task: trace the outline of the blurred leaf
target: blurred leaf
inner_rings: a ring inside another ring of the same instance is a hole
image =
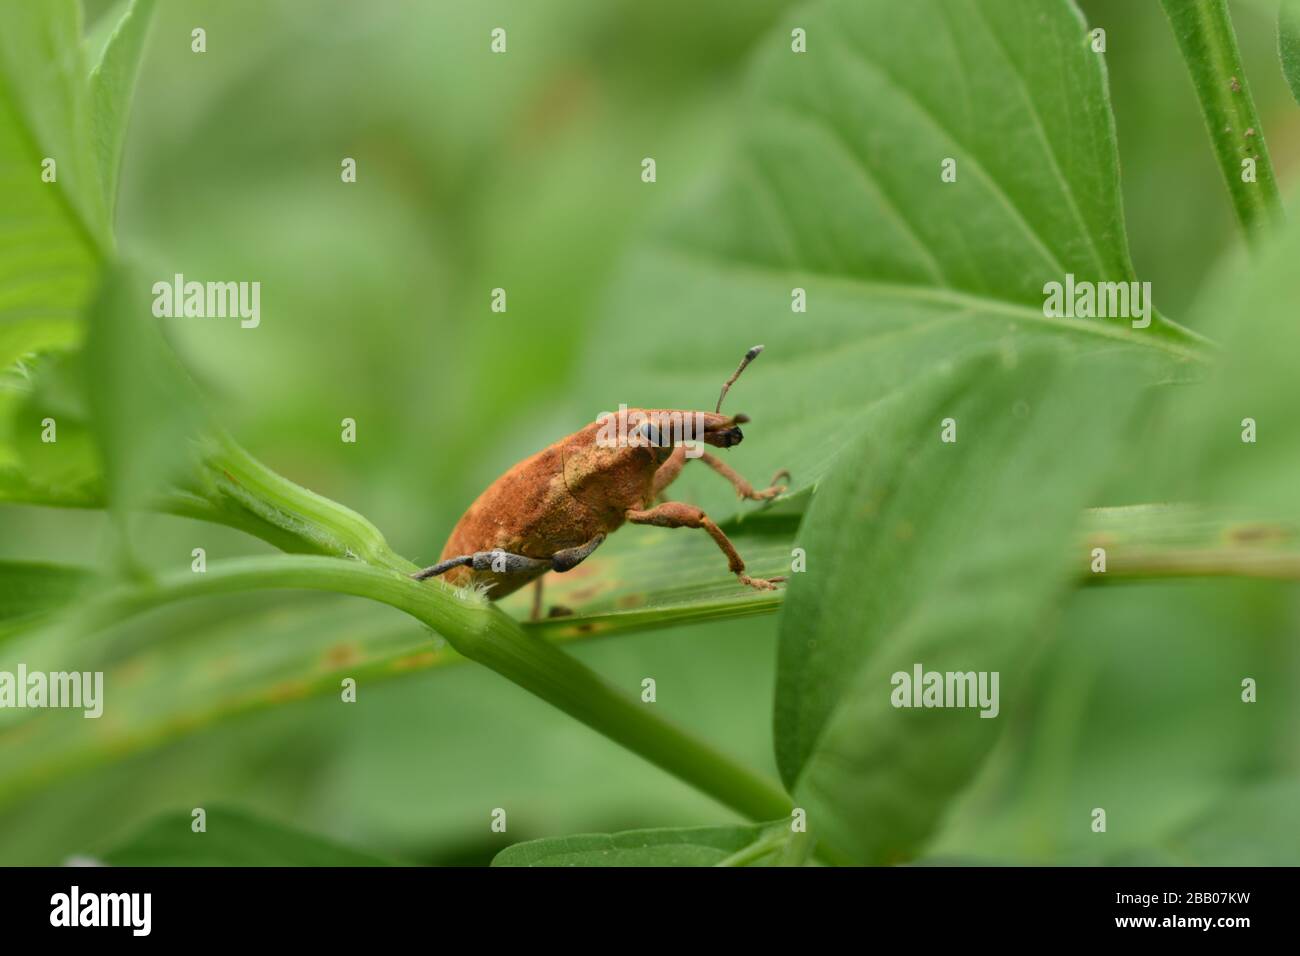
[[[82,0],[83,26],[83,60],[91,71],[103,58],[109,43],[134,0]]]
[[[407,669],[412,678],[383,682],[362,678],[357,705],[340,704],[336,685],[325,695],[226,720],[142,753],[115,755],[111,763],[45,783],[0,811],[0,864],[49,865],[119,842],[154,816],[180,808],[234,804],[408,863],[487,865],[509,843],[557,834],[745,822],[719,808],[716,802],[481,667],[462,667],[453,671]],[[773,777],[770,718],[776,622],[769,618],[663,631],[574,646],[574,654],[617,685],[639,691],[642,676],[653,673],[660,686],[658,708],[684,726],[707,728],[715,742]],[[362,602],[305,594],[274,593],[183,605],[135,619],[108,637],[116,651],[167,640],[200,640],[209,628],[244,634],[245,646],[310,640],[313,627],[327,629],[338,642],[373,631],[398,629],[400,614]],[[68,720],[58,745],[94,736],[103,720]],[[486,811],[499,805],[510,809],[510,834],[491,834]],[[16,738],[0,742],[0,779],[10,747]],[[232,660],[214,658],[212,668],[231,666]]]
[[[1296,377],[1293,358],[1300,350],[1300,326],[1296,324],[1294,303],[1300,299],[1300,274],[1294,266],[1300,259],[1300,227],[1293,213],[1289,225],[1261,245],[1248,263],[1233,255],[1224,262],[1198,307],[1204,327],[1223,342],[1223,354],[1205,385],[1179,395],[1177,414],[1167,430],[1172,448],[1165,457],[1165,472],[1175,493],[1227,507],[1267,521],[1300,519],[1300,420],[1294,411],[1300,406],[1300,379]],[[1248,425],[1247,418],[1253,422],[1254,441],[1246,441]]]
[[[0,561],[0,638],[10,632],[18,625],[64,606],[85,589],[94,575],[82,569],[30,562]]]
[[[1278,17],[1278,51],[1284,76],[1294,98],[1300,104],[1300,0],[1281,0]]]
[[[1097,865],[1160,841],[1251,780],[1294,773],[1290,730],[1300,718],[1300,702],[1290,689],[1298,655],[1288,636],[1297,630],[1297,610],[1291,589],[1255,581],[1168,581],[1077,591],[1064,603],[1040,654],[1036,677],[1007,714],[1007,727],[973,785],[961,795],[925,852],[1039,865],[1067,861]],[[1256,703],[1242,703],[1242,678],[1257,677],[1262,691]],[[1092,811],[1099,806],[1107,811],[1107,832],[1102,836],[1091,831]]]
[[[98,508],[104,504],[102,466],[87,422],[78,353],[52,353],[0,373],[0,502],[16,502],[78,508]],[[46,419],[53,419],[56,441],[47,442],[43,440]]]
[[[196,391],[160,331],[159,320],[153,316],[148,291],[151,283],[130,266],[114,265],[107,274],[102,288],[92,308],[85,353],[86,402],[94,435],[103,459],[109,503],[124,511],[140,508],[152,499],[167,480],[196,458],[191,443],[207,420]]]
[[[99,859],[111,866],[168,867],[186,866],[301,867],[389,866],[394,864],[380,858],[277,823],[264,820],[232,808],[206,808],[206,832],[195,833],[192,829],[193,819],[188,811],[159,817],[131,839],[102,854]]]
[[[789,30],[776,30],[756,63],[741,147],[721,171],[719,184],[666,224],[629,262],[613,295],[610,321],[593,337],[583,394],[594,414],[622,402],[649,407],[706,407],[746,346],[763,341],[769,349],[728,396],[729,407],[753,415],[744,445],[728,451],[729,461],[754,480],[783,467],[792,469],[795,490],[817,482],[873,404],[977,351],[1014,356],[1044,340],[1072,349],[1112,349],[1124,342],[1169,358],[1162,377],[1201,352],[1193,335],[1154,317],[1150,329],[1133,329],[1127,320],[1045,318],[1043,285],[1072,273],[1078,280],[1133,280],[1124,231],[1116,147],[1103,59],[1089,50],[1085,25],[1072,3],[1014,0],[998,3],[834,0],[804,7],[791,23],[807,29],[808,53],[791,53]],[[683,493],[720,517],[737,510],[725,487],[687,469]],[[794,288],[806,289],[808,314],[791,313]],[[957,162],[956,182],[939,179],[945,157]]]
[[[102,46],[87,83],[82,67],[79,3],[58,1],[42,4],[3,4],[6,29],[0,41],[0,165],[5,200],[0,215],[0,242],[13,245],[0,251],[0,325],[0,500],[85,507],[103,503],[97,467],[86,453],[84,415],[65,415],[48,404],[31,403],[31,368],[5,369],[26,355],[75,345],[82,337],[81,311],[96,278],[101,251],[112,247],[110,213],[128,101],[153,0],[135,0]],[[40,444],[34,438],[46,416],[54,419],[59,440]],[[55,183],[42,182],[42,161],[47,155],[58,163]]]
[[[80,4],[73,0],[28,3],[23,0],[0,0],[0,145],[0,183],[5,201],[0,202],[0,372],[28,353],[73,345],[79,338],[78,312],[93,288],[98,257],[107,244],[106,216],[91,144],[91,121],[80,54]],[[53,182],[42,181],[43,160],[54,159],[58,178]]]
[[[397,849],[413,844],[430,849],[419,858],[435,859],[449,847],[473,852],[484,864],[508,844],[553,835],[750,822],[719,808],[716,802],[530,696],[518,694],[481,668],[466,667],[388,685],[385,700],[405,702],[400,710],[368,710],[346,732],[347,757],[331,776],[329,798],[315,809],[327,815],[363,810],[371,845]],[[645,676],[653,674],[658,686],[655,708],[682,726],[699,728],[721,747],[774,780],[770,726],[771,690],[775,667],[775,621],[769,618],[715,623],[571,645],[571,654],[616,685],[641,695]],[[510,811],[509,834],[490,834],[486,809],[501,806]],[[440,729],[437,741],[430,739],[429,727]]]
[[[1300,858],[1300,781],[1291,778],[1240,789],[1206,809],[1203,813],[1150,848],[1121,853],[1107,861],[1111,865],[1134,866],[1219,866],[1226,867],[1259,866],[1293,867]]]
[[[886,411],[815,497],[801,535],[808,554],[808,572],[794,576],[783,613],[775,710],[777,759],[783,778],[818,837],[863,862],[902,862],[930,832],[952,797],[970,780],[1007,720],[984,719],[973,709],[913,709],[892,707],[892,674],[922,665],[927,672],[999,672],[1002,714],[1020,694],[1040,619],[1069,576],[1067,552],[1083,506],[1116,453],[1114,442],[1137,396],[1131,363],[1071,360],[1040,352],[1007,371],[991,358],[972,360],[943,382],[918,389]],[[940,422],[949,416],[957,421],[957,442],[940,442]]]
[[[79,3],[59,0],[46,4],[4,4],[6,29],[0,43],[0,159],[14,164],[0,172],[5,191],[0,233],[14,248],[0,260],[16,270],[12,288],[0,266],[0,404],[0,500],[90,507],[103,503],[98,470],[85,453],[84,415],[63,415],[48,405],[29,402],[31,369],[4,369],[25,355],[74,345],[82,336],[81,310],[98,272],[100,253],[112,247],[110,214],[118,160],[134,76],[153,0],[134,0],[104,46],[87,80],[82,64]],[[169,365],[141,334],[141,320],[113,325],[122,298],[107,303],[102,288],[95,316],[101,334],[90,333],[91,370],[138,361],[128,375],[110,372],[94,379],[89,403],[106,438],[121,381],[148,398],[128,411],[139,412],[147,405],[160,431],[137,427],[144,418],[119,425],[114,438],[122,448],[113,482],[114,497],[126,501],[127,488],[138,493],[128,504],[141,502],[152,490],[143,476],[155,470],[158,449],[184,447],[165,423],[179,418],[187,407],[166,384]],[[47,416],[58,429],[58,441],[38,444],[34,437]],[[58,163],[55,183],[42,182],[40,161],[47,155]]]
[[[790,832],[790,824],[784,821],[763,825],[650,829],[611,834],[586,834],[567,837],[541,839],[513,845],[499,853],[493,861],[493,866],[514,866],[655,867],[731,865],[768,866],[777,864]]]
[[[1076,566],[1084,583],[1099,584],[1144,578],[1225,577],[1260,578],[1287,581],[1300,581],[1300,521],[1282,516],[1261,520],[1259,509],[1239,500],[1229,506],[1210,507],[1188,504],[1151,504],[1089,509],[1083,519],[1082,533],[1076,556]],[[1105,574],[1092,573],[1093,548],[1105,548],[1107,561]]]
[[[22,660],[31,669],[101,670],[112,701],[105,720],[69,721],[58,711],[6,712],[0,726],[0,802],[5,802],[50,779],[151,748],[244,714],[325,694],[338,695],[344,677],[364,686],[462,659],[433,634],[391,610],[359,601],[316,595],[296,604],[278,594],[281,607],[268,609],[256,603],[242,612],[230,603],[210,600],[155,618],[138,616],[118,631],[70,634],[57,623],[45,630],[12,637],[0,654],[7,668]],[[0,595],[12,588],[17,602],[23,594],[23,579],[7,580],[8,566],[0,566]],[[248,642],[249,633],[263,635],[254,645]],[[47,592],[60,582],[41,582]],[[45,596],[38,593],[26,599],[31,603]],[[161,605],[165,589],[154,597]]]
[[[89,81],[97,160],[105,193],[105,204],[110,216],[114,207],[118,178],[118,170],[135,80],[154,6],[154,0],[131,0],[129,6],[107,40],[100,58],[91,69]]]

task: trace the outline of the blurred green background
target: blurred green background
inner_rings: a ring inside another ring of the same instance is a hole
[[[142,68],[126,149],[118,214],[119,240],[155,274],[261,280],[263,326],[250,334],[231,323],[173,322],[171,341],[239,442],[283,475],[363,512],[413,561],[432,561],[465,505],[506,466],[593,417],[568,392],[593,367],[632,361],[651,329],[621,329],[602,305],[622,252],[657,214],[689,201],[730,140],[741,79],[754,46],[792,4],[553,0],[549,2],[161,3]],[[0,864],[48,863],[113,844],[159,811],[232,803],[411,863],[482,864],[508,843],[550,834],[725,822],[734,815],[480,667],[462,666],[364,687],[358,706],[342,709],[332,697],[298,702],[200,731],[101,769],[74,775],[0,809]],[[1104,802],[1121,845],[1140,842],[1143,826],[1183,819],[1266,767],[1300,767],[1287,727],[1297,726],[1297,706],[1266,694],[1256,708],[1207,703],[1204,689],[1256,670],[1295,674],[1300,663],[1284,644],[1231,638],[1294,625],[1293,593],[1232,582],[1080,592],[1062,609],[1043,687],[1068,688],[1025,709],[935,844],[936,853],[1046,861],[1084,852],[1059,821]],[[1212,265],[1239,240],[1185,70],[1156,1],[1083,0],[1089,23],[1105,26],[1130,241],[1139,277],[1153,281],[1163,313],[1184,319]],[[573,647],[575,655],[629,689],[654,675],[661,709],[771,777],[775,617],[631,635]],[[397,612],[342,597],[217,599],[150,616],[139,629],[238,628],[244,640],[284,639],[296,629],[415,630]],[[1300,115],[1277,70],[1273,3],[1233,3],[1243,54],[1283,188],[1300,172]],[[0,556],[93,565],[110,554],[103,514],[0,505]],[[156,516],[139,528],[144,558],[161,568],[201,541],[210,559],[269,550],[235,531]],[[490,56],[488,31],[508,22],[510,56]],[[489,833],[489,812],[511,806],[509,835]],[[639,161],[657,159],[658,188],[642,189]],[[192,26],[207,28],[208,54],[189,53]],[[357,159],[358,183],[340,185],[339,161]],[[489,291],[508,289],[509,313],[490,312]],[[341,418],[357,419],[358,443],[339,442]],[[88,3],[90,28],[113,4]]]

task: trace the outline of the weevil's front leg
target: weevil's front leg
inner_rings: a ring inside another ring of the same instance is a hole
[[[605,540],[603,532],[581,546],[555,552],[550,558],[539,559],[500,550],[484,551],[450,558],[411,574],[412,579],[421,580],[440,575],[456,567],[468,566],[477,571],[489,571],[497,573],[515,573],[553,570],[562,573],[571,569],[584,560]]]
[[[666,487],[674,481],[680,474],[688,459],[686,455],[687,449],[686,445],[678,445],[654,473],[651,500],[657,499]]]
[[[647,510],[632,509],[626,512],[626,517],[631,523],[671,528],[687,527],[704,529],[713,539],[728,559],[730,571],[737,575],[742,584],[761,590],[774,590],[778,582],[785,581],[784,577],[766,579],[749,577],[745,572],[745,563],[723,531],[699,508],[679,502],[668,502]]]
[[[740,498],[759,501],[771,499],[785,492],[787,487],[778,483],[782,478],[789,479],[791,473],[784,469],[777,472],[767,488],[757,490],[744,478],[719,458],[709,453],[702,453],[699,457],[716,472],[734,486]],[[664,489],[678,477],[689,459],[686,446],[677,446],[667,460],[655,472],[652,489],[652,500],[658,499]]]
[[[789,472],[783,469],[775,474],[768,488],[757,490],[745,479],[719,458],[709,453],[704,453],[701,457],[705,463],[733,485],[740,498],[751,500],[768,500],[777,496],[787,490],[786,486],[777,484],[782,477],[789,479]]]

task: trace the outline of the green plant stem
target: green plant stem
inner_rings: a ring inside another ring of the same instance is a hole
[[[1119,552],[1110,560],[1105,574],[1086,574],[1083,583],[1101,584],[1150,579],[1235,577],[1300,581],[1300,555],[1292,553],[1219,549],[1185,550]]]
[[[790,834],[777,830],[769,830],[753,842],[714,864],[715,868],[743,867],[760,858],[778,848],[784,848],[791,838]]]
[[[782,866],[790,866],[797,867],[804,866],[814,850],[815,842],[810,832],[803,830],[792,835],[783,848],[781,862]],[[837,863],[837,865],[848,865],[845,863]],[[831,859],[834,859],[833,852]]]
[[[275,543],[289,536],[297,539],[302,552],[358,559],[373,566],[405,572],[413,571],[418,566],[396,554],[376,527],[357,512],[294,483],[265,466],[223,432],[206,442],[204,458],[206,469],[196,493],[208,501],[223,522],[239,526]]]
[[[1194,86],[1213,147],[1236,214],[1249,242],[1254,243],[1268,227],[1279,224],[1283,219],[1281,201],[1259,118],[1250,92],[1225,0],[1161,0]],[[1242,181],[1242,160],[1255,158],[1255,183]]]
[[[472,592],[413,580],[401,571],[328,557],[287,555],[212,563],[205,573],[180,572],[145,586],[130,586],[107,594],[86,606],[75,623],[78,630],[98,629],[164,603],[193,597],[267,589],[307,589],[349,594],[378,601],[400,609],[441,634],[462,655],[488,667],[542,699],[751,819],[767,820],[788,815],[792,803],[779,788],[656,714],[651,707],[612,685],[555,646],[524,633],[518,623]]]

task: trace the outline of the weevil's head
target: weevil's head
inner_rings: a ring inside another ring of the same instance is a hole
[[[745,414],[723,415],[720,410],[723,400],[729,390],[746,368],[763,350],[763,345],[756,345],[747,350],[738,367],[722,387],[714,412],[672,412],[671,416],[691,416],[695,427],[687,437],[714,447],[727,448],[742,443],[744,436],[739,426],[751,420]],[[657,458],[665,459],[672,449],[683,437],[676,427],[670,429],[665,422],[652,420],[640,429],[640,435],[645,444],[655,449]]]
[[[749,348],[736,370],[724,384],[714,412],[674,409],[649,409],[621,407],[618,413],[603,413],[592,426],[597,447],[612,448],[626,446],[637,450],[643,464],[656,468],[668,459],[675,448],[684,443],[700,443],[719,448],[727,448],[740,444],[745,437],[739,426],[751,420],[745,414],[725,415],[720,411],[723,398],[744,370],[762,350],[762,345]]]
[[[750,419],[743,414],[731,415],[680,409],[631,409],[627,411],[627,443],[630,447],[650,449],[656,463],[660,464],[670,456],[674,448],[684,443],[700,443],[724,449],[738,444],[745,438],[739,426]]]
[[[725,449],[745,441],[745,433],[740,431],[740,426],[750,420],[748,415],[725,415],[712,411],[691,411],[686,408],[628,408],[628,445],[652,450],[656,459],[663,463],[676,447],[685,442],[697,442]]]

